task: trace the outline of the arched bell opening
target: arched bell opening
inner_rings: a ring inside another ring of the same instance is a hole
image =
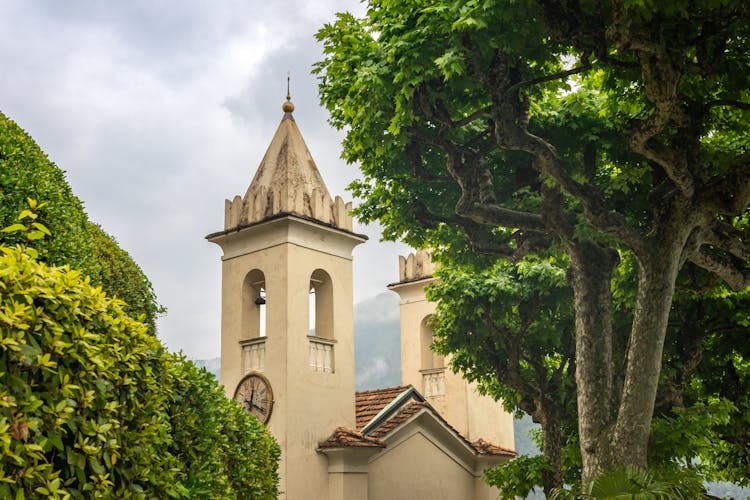
[[[333,293],[331,279],[328,273],[318,268],[311,276],[309,286],[309,335],[321,338],[334,340],[333,327]]]
[[[247,274],[243,282],[242,319],[242,330],[244,339],[253,339],[266,336],[266,304],[265,277],[262,271],[255,269]]]
[[[308,323],[309,353],[309,366],[312,371],[334,373],[334,346],[336,341],[334,335],[333,290],[332,283],[329,273],[317,268],[312,274],[309,283],[309,319]]]
[[[434,339],[434,333],[430,323],[433,315],[429,315],[422,319],[420,326],[421,365],[421,370],[427,370],[444,368],[444,357],[441,355],[433,351],[432,346]]]

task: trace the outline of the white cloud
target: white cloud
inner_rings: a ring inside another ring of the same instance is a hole
[[[211,358],[219,355],[220,301],[220,251],[202,238],[223,226],[223,199],[245,191],[280,119],[287,72],[291,70],[295,117],[330,190],[348,198],[343,189],[358,173],[339,159],[341,134],[327,126],[325,111],[319,108],[315,78],[308,73],[321,52],[313,37],[316,30],[341,10],[362,12],[364,6],[355,0],[267,2],[237,0],[218,2],[192,0],[108,2],[73,0],[64,2],[0,0],[0,109],[27,130],[63,171],[93,220],[112,233],[150,277],[161,302],[168,307],[170,313],[159,321],[160,336],[172,350],[182,350],[191,357]],[[371,241],[355,250],[355,296],[358,301],[377,294],[398,276],[396,254],[407,249],[402,245],[378,243],[378,229],[357,227],[371,235]]]

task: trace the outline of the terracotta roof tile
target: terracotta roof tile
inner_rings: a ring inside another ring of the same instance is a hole
[[[382,444],[381,438],[423,410],[429,411],[445,425],[454,432],[456,436],[482,456],[504,456],[513,457],[518,455],[516,451],[498,446],[483,439],[471,442],[449,423],[426,401],[419,401],[412,398],[403,402],[388,418],[373,429],[365,436],[360,433],[340,428],[324,443],[330,442],[339,431],[346,431],[355,436],[360,436],[366,439],[372,439],[376,442]],[[376,390],[359,392],[355,393],[356,409],[356,421],[357,429],[361,430],[383,409],[411,386],[405,386]],[[343,446],[339,444],[326,447],[332,447]],[[322,442],[321,448],[325,446]]]
[[[395,414],[385,422],[379,426],[370,434],[374,437],[381,437],[385,435],[396,427],[404,422],[421,410],[427,408],[431,408],[429,404],[425,402],[411,401],[403,407]]]
[[[514,457],[518,455],[517,451],[501,447],[485,440],[480,438],[480,439],[472,443],[472,445],[479,455],[509,456]]]
[[[408,388],[407,386],[404,387],[398,387],[359,392],[355,393],[356,415],[356,426],[359,431],[376,416],[380,411]]]
[[[378,447],[382,448],[386,445],[380,440],[370,436],[366,436],[358,432],[342,427],[338,427],[329,438],[319,443],[319,448],[324,449],[331,448],[354,447]]]

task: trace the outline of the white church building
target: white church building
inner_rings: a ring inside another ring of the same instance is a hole
[[[446,360],[431,351],[432,333],[428,321],[436,306],[425,299],[424,287],[432,281],[433,266],[424,251],[399,259],[399,281],[388,287],[400,296],[401,386],[355,393],[352,250],[368,238],[352,231],[351,204],[330,195],[292,115],[294,107],[287,96],[283,118],[245,194],[226,201],[224,229],[206,237],[222,248],[221,380],[228,394],[267,425],[281,447],[279,498],[291,500],[475,500],[497,498],[497,492],[482,482],[483,471],[515,457],[512,415],[505,413],[499,404],[478,394],[473,386],[446,367]]]

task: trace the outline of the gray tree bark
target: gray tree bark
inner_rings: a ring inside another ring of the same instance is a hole
[[[612,359],[611,282],[614,269],[618,261],[616,252],[590,241],[584,241],[570,246],[572,284],[574,289],[576,318],[576,374],[580,445],[583,463],[583,481],[588,482],[602,471],[612,468],[615,462],[611,442],[611,433],[614,415]]]

